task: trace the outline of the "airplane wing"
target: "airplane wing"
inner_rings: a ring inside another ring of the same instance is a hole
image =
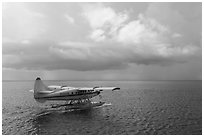
[[[46,94],[51,93],[56,91],[52,91],[48,90],[49,91],[38,91],[38,93],[42,94]]]
[[[96,90],[100,91],[107,90],[112,90],[112,91],[116,90],[120,90],[120,88],[116,87],[95,87],[91,88],[80,88],[78,89],[79,91],[84,90]]]
[[[55,91],[51,91],[47,90],[49,91],[39,91],[38,93],[44,94],[53,92]],[[32,89],[30,90],[29,91],[29,92],[34,93],[34,90]]]
[[[76,89],[80,91],[89,90],[94,90],[94,88],[92,87],[83,87]]]
[[[51,90],[58,90],[71,89],[77,89],[74,87],[70,87],[65,85],[61,86],[53,85],[51,85],[47,87]]]
[[[116,87],[95,87],[94,90],[103,90],[101,91],[106,90],[112,90],[112,91],[116,90],[120,90],[120,88]]]

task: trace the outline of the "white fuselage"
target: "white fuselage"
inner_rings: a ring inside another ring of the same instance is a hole
[[[101,91],[106,90],[117,90],[121,88],[115,87],[95,87],[89,88],[91,87],[74,88],[76,87],[61,86],[53,85],[47,86],[43,83],[39,77],[37,77],[34,84],[34,90],[30,90],[34,92],[34,98],[39,102],[44,102],[47,100],[63,100],[67,101],[72,100],[84,100],[92,98],[95,96],[99,95]]]
[[[35,99],[39,99],[52,100],[73,100],[86,99],[91,98],[100,94],[100,91],[90,90],[82,90],[84,91],[80,90],[80,91],[77,89],[73,88],[71,89],[67,89],[52,91],[53,92],[42,94],[44,93],[40,93],[35,96]]]

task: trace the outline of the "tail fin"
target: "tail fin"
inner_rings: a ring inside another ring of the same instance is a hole
[[[48,90],[48,87],[45,85],[43,83],[39,77],[37,77],[35,81],[34,88],[34,98],[38,98],[38,92],[40,91],[44,91]]]

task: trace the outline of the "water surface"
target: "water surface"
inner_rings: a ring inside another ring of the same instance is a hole
[[[122,89],[119,91],[106,91],[102,93],[102,100],[111,105],[88,110],[72,111],[61,109],[52,109],[51,106],[54,102],[46,102],[45,104],[37,103],[33,98],[33,94],[27,91],[33,88],[34,81],[3,81],[2,86],[2,134],[72,134],[70,135],[79,134],[89,134],[93,135],[104,134],[114,135],[121,134],[168,134],[202,134],[202,81],[45,81],[45,85],[57,84],[62,85],[86,87],[103,86],[116,86]],[[92,100],[98,100],[97,97]],[[55,102],[59,104],[64,102]]]

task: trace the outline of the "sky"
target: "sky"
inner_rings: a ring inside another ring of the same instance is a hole
[[[65,3],[61,2],[57,3],[32,3],[23,3],[19,2],[15,3],[2,3],[2,80],[33,80],[37,77],[48,80],[202,80],[202,3],[145,3],[133,2],[127,3],[123,2],[105,3]]]

